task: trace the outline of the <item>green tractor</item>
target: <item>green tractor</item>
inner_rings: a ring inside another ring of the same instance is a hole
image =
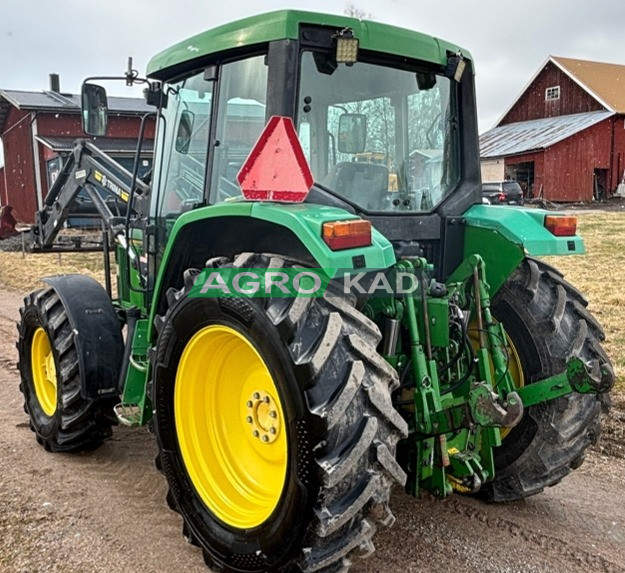
[[[168,505],[183,516],[185,539],[201,548],[208,566],[220,571],[345,571],[354,557],[370,555],[376,528],[394,523],[388,499],[393,484],[443,497],[455,492],[496,501],[522,499],[555,484],[582,463],[585,451],[599,437],[602,406],[607,409],[615,374],[601,345],[604,335],[582,295],[537,256],[584,253],[573,217],[538,210],[482,205],[473,59],[458,46],[412,31],[344,17],[283,10],[216,28],[177,44],[153,58],[143,80],[130,68],[127,83],[145,82],[147,101],[156,108],[157,135],[153,173],[142,178],[123,169],[89,142],[79,141],[49,194],[32,230],[37,250],[103,249],[107,285],[76,274],[46,279],[49,286],[26,297],[19,326],[20,387],[37,441],[50,452],[95,448],[111,435],[112,424],[150,425],[158,444],[157,467],[168,479]],[[107,226],[99,245],[62,242],[58,234],[78,192],[89,194]],[[86,132],[101,136],[106,130],[106,91],[88,81],[83,86],[83,122]],[[114,251],[117,282],[112,286],[109,251]],[[112,211],[106,193],[126,208]]]

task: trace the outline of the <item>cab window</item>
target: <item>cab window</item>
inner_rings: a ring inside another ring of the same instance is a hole
[[[162,152],[162,168],[157,210],[160,217],[171,218],[203,201],[213,94],[213,82],[204,78],[204,71],[168,87],[167,92],[168,101],[167,106],[163,111],[163,117],[160,127],[160,134],[165,140],[160,148]]]
[[[317,183],[331,192],[368,212],[424,212],[430,210],[452,192],[459,179],[459,162],[454,151],[457,147],[457,111],[454,93],[455,85],[438,70],[430,69],[416,63],[413,69],[406,61],[400,68],[360,60],[350,66],[335,63],[333,54],[305,51],[302,55],[298,118],[298,133]]]
[[[221,65],[220,71],[219,92],[215,140],[213,155],[211,190],[211,203],[217,203],[242,196],[236,177],[243,164],[263,130],[266,122],[267,67],[265,56],[261,55]]]

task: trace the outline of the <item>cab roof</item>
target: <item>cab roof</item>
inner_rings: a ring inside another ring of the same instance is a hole
[[[438,64],[445,64],[448,51],[455,52],[461,51],[459,47],[439,39],[410,30],[379,23],[342,16],[291,10],[281,10],[247,18],[223,25],[194,36],[176,44],[153,57],[147,65],[147,76],[157,79],[164,80],[179,73],[181,65],[203,59],[207,56],[232,49],[263,44],[277,40],[298,38],[300,25],[317,25],[341,28],[350,27],[360,42],[360,47],[363,49],[423,60]],[[469,52],[462,50],[464,56],[470,58]]]

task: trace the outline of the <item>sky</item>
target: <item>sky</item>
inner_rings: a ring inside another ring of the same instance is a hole
[[[622,40],[625,20],[625,3],[621,0],[527,0],[513,3],[500,0],[453,0],[424,2],[420,0],[357,0],[350,2],[339,0],[273,0],[253,1],[177,0],[173,3],[156,0],[0,0],[0,89],[44,90],[48,88],[50,72],[61,74],[61,91],[78,93],[83,78],[92,75],[116,75],[125,72],[128,56],[134,57],[134,67],[142,73],[151,57],[177,41],[224,23],[263,12],[285,8],[341,13],[351,4],[377,21],[413,29],[448,40],[468,50],[474,57],[480,133],[496,123],[547,58],[552,55],[625,64],[625,44]],[[115,95],[136,95],[121,83],[116,88],[107,83],[109,93]]]

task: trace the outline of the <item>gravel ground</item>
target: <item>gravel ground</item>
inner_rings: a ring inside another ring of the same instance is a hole
[[[36,444],[23,409],[15,363],[15,324],[20,296],[0,290],[0,573],[101,573],[113,571],[120,573],[205,573],[200,551],[184,542],[181,533],[181,519],[165,506],[165,483],[153,466],[155,443],[146,430],[115,429],[114,438],[95,452],[76,454],[48,454]],[[518,573],[625,572],[625,504],[623,498],[625,463],[622,441],[624,413],[617,408],[609,423],[608,441],[589,455],[585,464],[559,485],[523,502],[493,505],[457,496],[440,502],[426,495],[416,500],[396,490],[391,504],[398,520],[392,529],[381,531],[376,538],[377,550],[369,560],[355,562],[353,573],[409,573],[443,571],[494,573]]]
[[[22,249],[28,250],[30,247],[30,241],[25,234],[18,235],[3,239],[0,240],[0,252],[15,252],[22,251]]]

